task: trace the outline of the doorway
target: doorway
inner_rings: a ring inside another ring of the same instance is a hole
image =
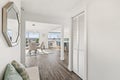
[[[58,53],[59,55],[58,59],[65,63],[66,67],[68,67],[68,56],[65,56],[64,54],[65,50],[67,52],[68,47],[68,43],[67,45],[66,42],[67,44],[68,39],[64,39],[64,30],[62,26],[60,25],[55,24],[43,23],[30,21],[26,21],[26,25],[25,23],[26,29],[26,34],[25,32],[26,36],[25,35],[26,39],[25,54],[26,61],[25,59],[26,66],[29,66],[27,65],[30,64],[30,66],[37,66],[37,63],[35,62],[38,56],[41,55],[49,55],[54,53]],[[31,57],[33,62],[34,60],[34,64],[32,64],[30,63],[27,64],[27,62],[31,62],[27,60],[30,60],[31,59]],[[64,45],[65,43],[66,45],[65,44],[65,48],[64,49]]]

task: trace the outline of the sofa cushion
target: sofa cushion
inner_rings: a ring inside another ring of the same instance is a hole
[[[19,74],[11,64],[8,64],[6,68],[5,75],[4,76],[4,80],[23,80],[21,76]]]
[[[17,71],[21,76],[23,79],[24,80],[30,80],[29,76],[24,66],[16,61],[14,59],[11,64],[14,66]]]

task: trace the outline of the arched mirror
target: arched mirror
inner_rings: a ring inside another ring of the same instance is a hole
[[[17,8],[13,2],[10,2],[8,3],[4,6],[2,10],[3,10],[3,21],[2,19],[3,23],[3,34],[7,42],[10,47],[15,46],[18,44],[19,37],[20,33],[20,19],[19,12]]]

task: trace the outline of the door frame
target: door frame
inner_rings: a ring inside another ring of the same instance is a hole
[[[85,70],[84,74],[85,72],[83,80],[88,80],[88,33],[87,20],[87,10],[83,9],[85,10],[83,10],[79,13],[71,18],[71,49],[70,47],[71,51],[71,56],[70,54],[71,62],[71,69],[69,70],[73,71],[73,21],[72,21],[74,17],[78,16],[79,15],[84,14],[85,16],[85,23],[84,21],[85,29],[85,43],[86,41],[85,46],[85,54],[84,61],[85,61],[84,65],[85,63],[84,67],[85,65],[84,72]]]

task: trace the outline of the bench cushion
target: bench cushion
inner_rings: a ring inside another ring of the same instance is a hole
[[[30,68],[26,68],[27,73],[29,74],[30,80],[40,80],[38,67],[32,67]]]

